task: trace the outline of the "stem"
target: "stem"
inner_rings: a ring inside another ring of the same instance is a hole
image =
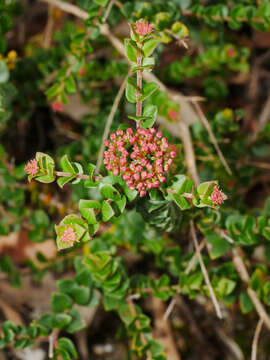
[[[139,101],[140,96],[141,98],[142,90],[142,70],[138,70],[137,73],[137,85],[138,89],[136,93],[136,116],[141,116],[142,114],[142,101]],[[141,66],[142,64],[142,55],[140,52],[137,56],[137,66]],[[137,126],[138,128],[139,123],[138,121]]]
[[[54,171],[54,174],[57,176],[63,177],[67,177],[74,176],[74,174],[68,173],[69,172]],[[80,174],[76,174],[75,176],[77,177],[75,178],[86,179],[88,180],[90,177],[88,175]]]

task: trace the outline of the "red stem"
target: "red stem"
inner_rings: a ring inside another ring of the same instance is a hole
[[[140,96],[141,98],[142,90],[142,70],[138,70],[137,73],[137,85],[138,89],[136,93],[136,116],[141,116],[142,114],[142,101],[139,101]],[[141,66],[142,64],[142,55],[140,52],[137,56],[137,66]],[[139,125],[139,122],[136,124]]]

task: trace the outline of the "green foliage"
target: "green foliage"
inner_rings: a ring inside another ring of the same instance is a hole
[[[23,10],[17,1],[1,2],[0,31],[0,136],[4,146],[0,145],[0,235],[5,237],[25,231],[32,242],[41,242],[56,235],[57,257],[49,260],[41,251],[36,254],[36,258],[19,265],[3,252],[0,258],[0,272],[15,288],[21,285],[21,268],[25,267],[34,282],[41,282],[47,271],[57,273],[57,291],[51,294],[51,310],[24,327],[7,320],[2,325],[0,348],[11,347],[22,349],[35,345],[40,339],[59,332],[53,355],[55,359],[78,359],[78,354],[72,340],[66,337],[84,328],[80,307],[95,307],[101,304],[105,311],[116,311],[124,326],[124,337],[130,339],[130,351],[139,358],[166,359],[163,347],[152,337],[151,308],[145,316],[145,298],[152,297],[169,302],[177,293],[194,300],[199,294],[209,298],[210,292],[191,244],[188,225],[194,220],[199,242],[204,240],[207,251],[201,251],[215,295],[228,309],[241,310],[244,318],[249,319],[249,312],[255,318],[256,307],[250,293],[254,292],[263,306],[270,306],[269,260],[270,256],[270,198],[265,196],[265,205],[251,206],[249,188],[254,192],[253,182],[260,178],[270,153],[270,128],[268,124],[251,142],[247,134],[245,114],[238,96],[232,99],[237,83],[248,77],[258,51],[245,40],[238,40],[240,28],[265,32],[270,29],[270,7],[266,1],[213,2],[187,1],[129,1],[112,3],[106,0],[78,0],[75,5],[85,10],[83,25],[68,21],[55,32],[49,50],[36,45],[34,37],[20,49],[20,56],[12,62],[6,52],[5,33],[11,29],[14,15]],[[138,191],[129,189],[121,175],[115,175],[96,164],[103,134],[118,88],[118,79],[127,76],[129,65],[132,71],[125,88],[125,99],[121,99],[113,115],[112,131],[131,127],[129,118],[135,121],[135,126],[147,129],[165,124],[163,132],[177,155],[169,171],[164,172],[166,179],[158,188],[149,190],[143,198]],[[193,103],[175,92],[179,89],[190,94],[202,94],[205,98],[202,104],[214,136],[232,171],[232,176],[226,172],[207,129],[184,107]],[[123,38],[110,38],[113,27],[126,20],[131,24],[130,38],[123,40],[127,60],[113,47]],[[191,179],[190,156],[185,143],[190,141],[181,132],[178,120],[189,126],[200,183]],[[37,172],[28,176],[29,184],[25,183],[24,160],[39,146],[43,152],[36,152]],[[233,260],[233,250],[240,251],[250,276],[250,283],[244,283]],[[46,111],[44,123],[37,116],[55,103],[72,107],[77,96],[80,104],[74,106],[76,115],[67,111]],[[152,31],[144,35],[137,34],[135,22],[141,18],[150,22]],[[48,127],[48,138],[39,138],[33,149],[28,139],[39,136],[40,126]],[[164,88],[144,75],[151,71],[165,84]],[[134,115],[134,105],[141,102],[142,112]],[[28,128],[37,117],[38,131]],[[27,132],[31,135],[23,141],[17,139]],[[87,104],[88,110],[81,115],[79,110]],[[25,141],[30,150],[22,155]],[[215,191],[221,196],[221,201],[215,201]],[[70,277],[65,279],[66,269]],[[60,189],[52,184],[55,180]],[[186,45],[192,50],[184,51]]]

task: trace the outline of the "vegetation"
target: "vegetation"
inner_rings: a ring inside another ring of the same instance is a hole
[[[0,0],[0,176],[0,277],[0,314],[2,322],[0,344],[5,359],[28,357],[23,349],[41,349],[44,358],[59,359],[145,359],[149,360],[212,359],[264,359],[269,355],[270,257],[270,214],[269,179],[270,101],[267,92],[269,88],[270,2],[262,0],[218,1],[181,0],[159,1],[79,0],[75,1],[53,0],[30,1]],[[42,307],[24,294],[30,290],[39,292],[48,306]],[[97,346],[107,342],[115,345],[110,348]],[[102,323],[109,321],[104,335]],[[22,306],[33,309],[23,312]]]

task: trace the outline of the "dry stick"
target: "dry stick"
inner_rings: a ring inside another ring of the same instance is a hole
[[[194,105],[198,113],[200,119],[202,123],[206,129],[209,135],[210,140],[212,144],[213,144],[220,159],[224,167],[229,174],[232,175],[232,172],[221,150],[218,144],[211,127],[206,117],[200,107],[196,102],[193,102]]]
[[[253,340],[252,345],[252,347],[251,360],[256,360],[257,356],[257,349],[258,345],[259,337],[264,321],[263,319],[260,319],[257,324]]]
[[[246,22],[247,20],[247,19],[242,17],[238,17],[235,19],[231,18],[233,17],[225,16],[225,17],[218,15],[213,15],[215,16],[211,16],[211,19],[219,21],[230,21],[235,20],[239,22]],[[202,15],[196,14],[189,10],[183,10],[185,11],[181,11],[181,15],[186,16],[193,16],[199,18],[207,18],[207,15]],[[258,22],[264,22],[264,20],[263,18],[255,17],[251,19],[253,20],[251,21]]]
[[[43,47],[48,50],[50,48],[52,39],[54,23],[53,14],[53,6],[51,5],[49,5],[48,10],[48,18],[44,34]]]
[[[252,289],[248,286],[247,291],[247,292],[250,297],[253,304],[259,316],[264,322],[267,328],[270,330],[270,319],[263,305],[258,297],[257,293]],[[241,257],[239,250],[235,247],[232,251],[233,260],[236,270],[240,277],[242,281],[248,285],[249,283],[250,278],[245,265]]]
[[[114,0],[111,0],[102,19],[103,24],[105,22],[106,22],[107,19],[114,4]]]
[[[207,286],[210,293],[211,298],[215,308],[218,318],[222,319],[222,314],[215,294],[213,289],[208,275],[207,270],[204,264],[200,251],[199,243],[198,242],[193,221],[191,219],[190,223],[191,233],[195,248],[200,264],[203,276]]]
[[[191,101],[201,100],[202,98],[187,97],[178,93],[172,91],[167,88],[156,76],[149,72],[143,73],[144,79],[150,82],[156,82],[158,85],[160,90],[167,92],[169,97],[173,100],[179,103],[181,108],[181,115],[182,119],[197,119],[197,115],[193,109],[188,102]],[[183,120],[179,123],[180,131],[180,136],[182,140],[184,147],[186,161],[188,170],[194,181],[198,185],[199,183],[199,179],[196,168],[195,157],[188,125]],[[73,15],[85,20],[90,16],[87,12],[72,4],[64,2],[60,0],[39,0],[51,4],[60,9]],[[116,38],[112,33],[109,28],[107,24],[100,24],[99,27],[102,35],[106,37],[110,43],[114,46],[123,57],[126,57],[125,50],[124,46],[121,41]],[[178,136],[178,132],[173,134]]]
[[[113,119],[114,117],[120,101],[125,90],[126,85],[126,81],[130,75],[131,71],[130,69],[129,71],[122,83],[117,94],[115,98],[109,115],[107,120],[102,139],[102,143],[98,156],[97,165],[95,171],[95,173],[99,173],[102,161],[105,148],[105,144],[104,143],[105,141],[108,137]]]
[[[263,130],[267,123],[270,119],[270,96],[269,96],[263,107],[262,111],[259,117],[258,124],[255,131],[252,136],[251,139],[253,141],[255,140],[259,132]]]
[[[197,259],[198,255],[196,252],[192,257],[188,264],[188,265],[185,270],[185,274],[187,274],[188,275],[193,267]],[[201,252],[205,246],[206,244],[205,240],[204,240],[200,243],[199,247],[199,251]]]

